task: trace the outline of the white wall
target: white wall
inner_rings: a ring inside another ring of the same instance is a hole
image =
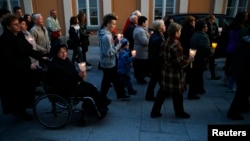
[[[103,14],[105,15],[112,12],[111,9],[112,3],[111,5],[111,0],[103,0]]]
[[[32,2],[31,0],[23,0],[24,7],[23,8],[25,12],[24,14],[28,13],[26,14],[32,14],[33,13],[33,9]]]
[[[214,11],[215,14],[218,14],[216,13],[221,14],[225,14],[222,12],[223,2],[225,1],[221,0],[215,0]]]
[[[180,0],[179,14],[180,13],[187,13],[188,11],[188,4],[189,0]]]

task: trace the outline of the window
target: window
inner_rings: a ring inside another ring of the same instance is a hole
[[[160,19],[164,17],[166,16],[164,15],[176,13],[173,11],[175,11],[175,7],[176,1],[174,0],[154,0],[154,19]]]
[[[18,6],[20,6],[20,1],[18,0],[0,0],[0,8],[5,8],[11,11],[13,11],[13,7]]]
[[[235,16],[238,12],[247,11],[247,7],[249,3],[249,0],[228,0],[227,3],[226,15],[231,16]]]
[[[87,23],[88,27],[99,27],[99,22],[100,24],[99,17],[99,0],[77,0],[77,5],[78,11],[77,13],[83,12],[86,13],[87,17]]]

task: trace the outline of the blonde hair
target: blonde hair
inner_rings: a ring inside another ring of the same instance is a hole
[[[136,11],[132,12],[132,15],[135,15],[139,17],[140,15],[141,17],[141,12],[139,10],[135,10]]]
[[[165,23],[164,22],[163,19],[158,19],[154,20],[152,24],[152,28],[154,31],[158,31],[161,25]]]

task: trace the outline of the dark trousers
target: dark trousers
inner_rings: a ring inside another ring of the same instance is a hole
[[[99,107],[105,107],[106,105],[105,106],[105,101],[101,98],[100,93],[96,87],[92,84],[88,82],[84,81],[79,84],[75,85],[74,90],[75,97],[76,96],[81,97],[88,96],[92,98],[93,98],[93,99],[95,102],[98,108]]]
[[[214,55],[210,57],[209,60],[209,71],[210,69],[211,77],[212,77],[216,76],[215,69],[215,59]]]
[[[150,74],[150,79],[149,84],[148,84],[145,98],[150,98],[148,99],[153,98],[154,98],[154,90],[156,86],[156,85],[160,80],[160,70],[158,71],[152,71],[151,76]]]
[[[189,74],[190,75],[189,86],[188,96],[190,97],[194,96],[199,92],[203,91],[204,89],[204,81],[203,76],[204,68],[199,66],[199,67],[192,66],[194,67],[190,69]]]
[[[245,83],[249,80],[240,80],[237,78],[235,78],[236,86],[237,86],[235,95],[232,101],[228,112],[231,114],[238,114],[241,110],[246,109],[248,109],[249,105],[249,103],[248,98],[250,94],[249,93],[249,83]]]
[[[134,89],[131,82],[131,78],[129,74],[119,74],[120,78],[120,81],[125,89],[126,87],[129,92],[130,92],[134,90]]]
[[[133,62],[134,71],[134,75],[137,80],[142,80],[146,77],[149,76],[149,66],[148,59],[135,59]]]
[[[72,62],[76,62],[75,61],[79,63],[79,62],[83,62],[83,58],[82,49],[79,45],[79,47],[76,47],[73,51],[72,58]]]
[[[168,94],[161,88],[160,88],[155,99],[153,107],[151,113],[160,113],[161,109],[166,97],[167,97]],[[183,101],[183,94],[181,93],[174,93],[172,94],[171,94],[173,102],[173,106],[174,108],[175,114],[180,114],[184,112]]]
[[[107,94],[111,84],[112,83],[116,92],[117,98],[120,98],[125,96],[125,93],[124,88],[121,83],[119,79],[119,74],[117,72],[117,67],[112,67],[114,68],[102,68],[103,72],[103,76],[101,85],[101,89],[100,92],[102,97],[107,99]]]

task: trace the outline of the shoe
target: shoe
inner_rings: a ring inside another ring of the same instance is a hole
[[[211,76],[211,79],[214,80],[218,80],[222,77],[220,76]]]
[[[229,119],[236,120],[244,120],[244,117],[239,113],[228,113],[227,116]]]
[[[162,117],[162,113],[152,113],[151,111],[151,118],[157,118]]]
[[[130,96],[125,95],[125,96],[118,98],[118,100],[123,101],[129,101],[130,100]]]
[[[180,113],[176,114],[175,113],[176,117],[181,118],[185,118],[186,119],[190,118],[190,115],[188,113],[184,112]]]
[[[137,79],[137,83],[140,84],[147,84],[147,81],[144,79],[139,80],[141,79]]]
[[[193,96],[188,96],[188,99],[191,100],[196,100],[200,99],[200,97],[195,95]]]
[[[206,92],[206,90],[201,90],[196,92],[198,93],[196,94],[205,94]]]
[[[100,119],[101,119],[105,118],[109,109],[110,108],[107,107],[103,108],[98,108],[98,110],[100,114],[99,120]]]
[[[131,95],[136,95],[137,93],[137,91],[135,90],[131,90],[127,92]]]
[[[145,100],[148,101],[155,101],[155,98],[153,97],[146,97]]]

